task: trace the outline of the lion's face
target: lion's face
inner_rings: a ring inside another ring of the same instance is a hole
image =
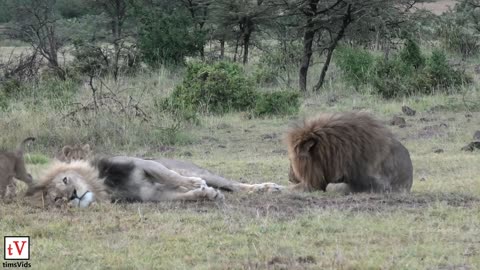
[[[57,174],[47,186],[39,187],[34,187],[29,191],[27,192],[29,196],[33,196],[35,197],[42,196],[42,203],[46,206],[59,206],[67,203],[72,206],[84,208],[89,206],[97,200],[95,195],[83,177],[75,171],[67,171]]]
[[[58,159],[62,161],[69,162],[76,160],[89,160],[91,159],[93,155],[93,151],[91,149],[89,144],[84,144],[86,145],[72,145],[74,146],[67,145],[63,147]]]

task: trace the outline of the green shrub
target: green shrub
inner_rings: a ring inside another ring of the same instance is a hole
[[[298,92],[288,91],[278,91],[280,92],[263,93],[259,94],[253,113],[258,116],[277,115],[289,115],[297,113],[299,109],[300,105],[300,96]]]
[[[398,58],[393,60],[377,59],[374,69],[374,74],[372,80],[372,84],[377,93],[381,95],[382,97],[387,99],[411,94],[411,90],[410,86],[409,79],[414,73],[412,71],[412,67],[407,65]]]
[[[7,109],[9,104],[8,99],[8,98],[4,93],[3,91],[0,91],[0,110],[5,110]]]
[[[426,72],[432,81],[432,87],[440,87],[445,88],[460,85],[465,82],[469,84],[470,79],[461,72],[456,70],[452,68],[448,62],[447,58],[443,51],[438,50],[434,50],[431,55],[427,62]]]
[[[336,50],[335,57],[337,65],[343,73],[347,81],[355,87],[369,83],[373,69],[375,61],[374,56],[369,52],[365,50],[357,48],[342,46]]]
[[[198,53],[205,43],[204,32],[194,29],[194,24],[190,15],[186,14],[179,9],[175,11],[169,12],[162,9],[160,10],[142,10],[139,40],[139,47],[144,61],[153,66],[164,63],[178,64],[184,62],[186,56],[192,56]]]
[[[195,113],[205,113],[222,114],[231,111],[237,111],[248,110],[254,107],[257,95],[253,88],[254,84],[252,79],[246,76],[241,66],[235,63],[221,62],[211,64],[196,62],[188,65],[186,75],[181,85],[177,86],[171,94],[163,103],[163,107],[171,111],[184,111],[188,114]]]
[[[82,74],[93,76],[100,76],[104,75],[108,72],[109,66],[109,58],[100,46],[95,45],[91,44],[87,44],[80,40],[74,41],[74,50],[72,54],[75,58],[73,65],[74,69]]]
[[[1,83],[1,88],[2,92],[5,96],[5,97],[9,98],[18,96],[19,94],[26,90],[26,88],[25,83],[19,80],[14,78],[11,78],[6,80]]]
[[[269,50],[264,51],[261,55],[254,71],[254,77],[256,82],[260,84],[273,84],[278,83],[280,79],[288,84],[290,83],[289,78],[298,71],[294,67],[298,66],[301,60],[302,55],[301,52],[301,45],[298,43],[290,43],[284,46],[277,46],[273,47]]]
[[[417,43],[410,39],[408,39],[403,49],[400,53],[400,58],[405,65],[411,66],[417,69],[423,66],[425,62],[425,60]]]

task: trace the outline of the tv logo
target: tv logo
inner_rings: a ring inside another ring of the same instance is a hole
[[[30,260],[30,236],[4,236],[4,260]]]

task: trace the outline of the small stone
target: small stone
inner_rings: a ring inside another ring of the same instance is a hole
[[[410,116],[414,116],[416,113],[416,111],[407,106],[402,106],[402,111],[405,115]]]
[[[475,141],[480,141],[480,130],[478,130],[474,132],[473,139]]]
[[[390,121],[390,125],[398,126],[402,125],[406,125],[406,122],[404,118],[402,117],[397,116],[393,116],[392,120]]]
[[[218,145],[219,148],[228,148],[224,145]]]
[[[436,148],[432,151],[435,153],[443,153],[444,151],[444,150],[440,148]]]

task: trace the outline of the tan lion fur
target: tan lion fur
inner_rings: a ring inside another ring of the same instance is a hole
[[[10,200],[15,197],[16,191],[16,184],[13,178],[15,178],[24,182],[28,185],[32,184],[32,179],[31,175],[27,172],[24,159],[24,148],[25,144],[29,141],[34,141],[36,138],[30,137],[25,139],[18,145],[17,149],[13,152],[8,152],[6,151],[0,152],[0,199]]]
[[[75,160],[73,162],[67,163],[56,161],[47,169],[33,186],[27,190],[26,196],[30,197],[30,201],[34,206],[43,207],[61,204],[67,202],[71,194],[71,190],[76,188],[79,180],[88,187],[88,190],[94,193],[97,202],[101,202],[108,201],[109,197],[102,179],[99,176],[98,170],[87,161]],[[62,182],[64,175],[67,175],[72,178],[67,185]]]
[[[366,112],[349,112],[345,113],[322,114],[315,118],[306,121],[287,132],[285,139],[287,145],[291,168],[289,177],[297,189],[308,191],[317,190],[326,191],[328,183],[346,183],[348,187],[343,186],[342,191],[362,192],[409,191],[412,184],[412,166],[408,150],[394,138],[391,132],[379,121]]]

